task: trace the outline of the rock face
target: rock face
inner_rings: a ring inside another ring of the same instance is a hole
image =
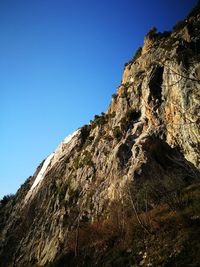
[[[62,255],[70,253],[74,241],[74,256],[78,255],[78,242],[79,228],[81,223],[93,224],[101,220],[106,221],[109,217],[109,212],[114,202],[123,203],[129,194],[137,196],[138,189],[150,183],[157,187],[162,181],[168,182],[170,191],[181,188],[199,179],[200,157],[200,33],[200,20],[199,7],[197,7],[180,26],[175,28],[173,32],[157,33],[154,28],[145,38],[144,46],[140,54],[125,66],[122,81],[115,94],[107,111],[94,119],[89,125],[85,125],[63,141],[55,151],[38,168],[35,174],[27,180],[11,201],[7,203],[6,210],[0,224],[0,266],[5,267],[13,266],[17,267],[48,266]],[[59,266],[91,266],[84,263]],[[153,208],[157,203],[152,198],[149,204]],[[122,266],[117,264],[108,266]],[[73,232],[75,236],[72,241]]]

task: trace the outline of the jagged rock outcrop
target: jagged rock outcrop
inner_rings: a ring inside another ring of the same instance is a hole
[[[94,119],[89,125],[85,125],[63,141],[55,151],[38,168],[35,174],[27,180],[14,197],[7,205],[0,226],[0,266],[4,267],[13,266],[17,267],[46,266],[54,262],[62,256],[72,253],[71,247],[74,246],[74,256],[78,255],[77,237],[81,223],[93,224],[97,221],[108,219],[113,203],[126,203],[128,195],[133,194],[133,198],[138,195],[139,189],[151,184],[151,188],[159,187],[161,183],[166,182],[160,191],[160,199],[167,190],[181,190],[184,186],[199,180],[200,156],[200,62],[200,16],[198,6],[193,13],[188,17],[180,27],[172,32],[158,33],[153,29],[145,38],[144,46],[139,56],[125,65],[122,81],[115,94],[107,111]],[[70,263],[61,266],[95,266],[87,265],[85,261],[74,264]],[[158,200],[152,197],[149,201],[148,205],[154,208]],[[174,201],[168,202],[169,207],[173,209]],[[96,260],[96,266],[104,266]],[[115,264],[106,266],[123,266]],[[93,254],[99,254],[94,249]]]

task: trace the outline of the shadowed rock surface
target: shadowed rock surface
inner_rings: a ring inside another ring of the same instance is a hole
[[[182,266],[199,266],[200,250],[196,237],[199,233],[200,219],[200,211],[196,204],[200,197],[199,174],[200,162],[200,16],[198,4],[183,22],[175,27],[172,32],[157,33],[156,29],[151,30],[145,38],[143,47],[131,61],[125,65],[122,80],[106,112],[94,118],[89,125],[85,125],[63,141],[51,156],[40,165],[33,176],[26,181],[14,196],[0,206],[0,267],[67,266]],[[191,243],[193,248],[189,249]]]

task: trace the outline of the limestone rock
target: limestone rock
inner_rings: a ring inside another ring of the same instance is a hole
[[[39,166],[36,172],[18,191],[13,202],[7,205],[8,216],[0,222],[0,267],[7,267],[12,266],[19,267],[44,266],[69,250],[69,236],[76,230],[81,221],[91,223],[108,216],[108,210],[115,201],[122,201],[127,193],[127,185],[137,188],[150,182],[157,184],[163,179],[172,179],[174,186],[182,186],[186,180],[199,179],[200,159],[200,91],[200,30],[199,13],[188,19],[184,27],[171,33],[157,33],[154,28],[150,34],[146,36],[141,55],[136,59],[130,61],[124,70],[122,82],[119,86],[106,113],[95,117],[95,120],[79,129],[71,136],[63,141],[51,156]]]

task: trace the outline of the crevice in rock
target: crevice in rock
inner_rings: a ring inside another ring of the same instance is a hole
[[[162,92],[163,74],[164,68],[161,66],[157,65],[155,66],[154,66],[150,76],[149,84],[150,94],[148,99],[148,103],[151,103],[149,102],[153,101],[159,106],[161,105],[162,101]]]

